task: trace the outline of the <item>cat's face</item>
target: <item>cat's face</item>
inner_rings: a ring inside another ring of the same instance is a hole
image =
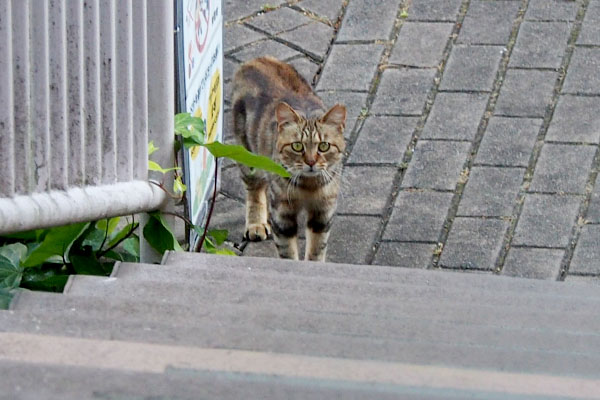
[[[332,177],[331,167],[341,162],[345,151],[345,141],[343,136],[346,114],[346,110],[344,106],[338,104],[333,107],[323,116],[317,119],[307,119],[301,116],[286,103],[280,103],[276,110],[278,127],[277,148],[282,163],[293,176],[314,177],[321,176],[328,182]]]

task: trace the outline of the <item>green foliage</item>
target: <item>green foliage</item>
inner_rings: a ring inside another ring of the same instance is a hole
[[[20,243],[16,243],[7,245],[0,248],[0,288],[7,289],[12,289],[19,286],[22,278],[23,270],[22,260],[26,257],[27,251],[27,247]]]
[[[149,219],[143,230],[144,237],[153,248],[161,254],[169,250],[181,251],[183,250],[179,244],[176,237],[160,212],[149,213]]]

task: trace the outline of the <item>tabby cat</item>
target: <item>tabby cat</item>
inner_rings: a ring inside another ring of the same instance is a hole
[[[329,232],[336,207],[345,143],[343,132],[345,126],[346,108],[338,103],[327,111],[322,101],[293,67],[272,57],[261,57],[243,64],[235,74],[233,82],[233,128],[238,142],[252,152],[267,156],[280,163],[290,172],[292,178],[284,178],[240,166],[242,178],[246,187],[246,224],[245,237],[252,241],[266,240],[272,231],[280,258],[298,259],[298,217],[301,212],[306,212],[306,244],[305,259],[325,261]]]

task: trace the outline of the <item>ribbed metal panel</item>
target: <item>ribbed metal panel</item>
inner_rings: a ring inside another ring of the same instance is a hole
[[[0,233],[15,229],[12,213],[21,211],[27,200],[36,202],[37,217],[17,226],[19,230],[71,221],[67,211],[55,201],[77,189],[101,188],[93,194],[114,193],[111,184],[127,192],[129,186],[139,191],[140,183],[147,180],[147,143],[150,138],[165,145],[157,159],[169,159],[172,142],[172,128],[173,108],[173,89],[164,94],[165,82],[173,82],[172,30],[172,2],[139,0],[0,0],[0,198]],[[136,194],[122,197],[138,203],[121,205],[120,209],[143,211],[157,207],[164,199],[163,192],[151,189],[141,191],[151,198],[141,199]],[[112,215],[109,199],[92,202],[109,209],[79,213],[77,218]],[[149,106],[148,92],[161,93]],[[162,24],[149,24],[146,20],[163,17]],[[50,218],[43,213],[63,213]],[[149,63],[152,67],[152,78],[148,79]],[[83,201],[86,196],[79,196],[76,201]],[[70,198],[65,204],[74,204]]]

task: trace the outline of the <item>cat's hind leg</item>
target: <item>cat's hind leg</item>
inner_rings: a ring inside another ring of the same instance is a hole
[[[254,241],[259,241],[266,240],[271,233],[271,228],[268,222],[268,212],[267,193],[268,181],[263,177],[250,174],[249,171],[244,171],[245,168],[242,168],[243,179],[246,185],[246,223],[244,236],[247,240]]]

